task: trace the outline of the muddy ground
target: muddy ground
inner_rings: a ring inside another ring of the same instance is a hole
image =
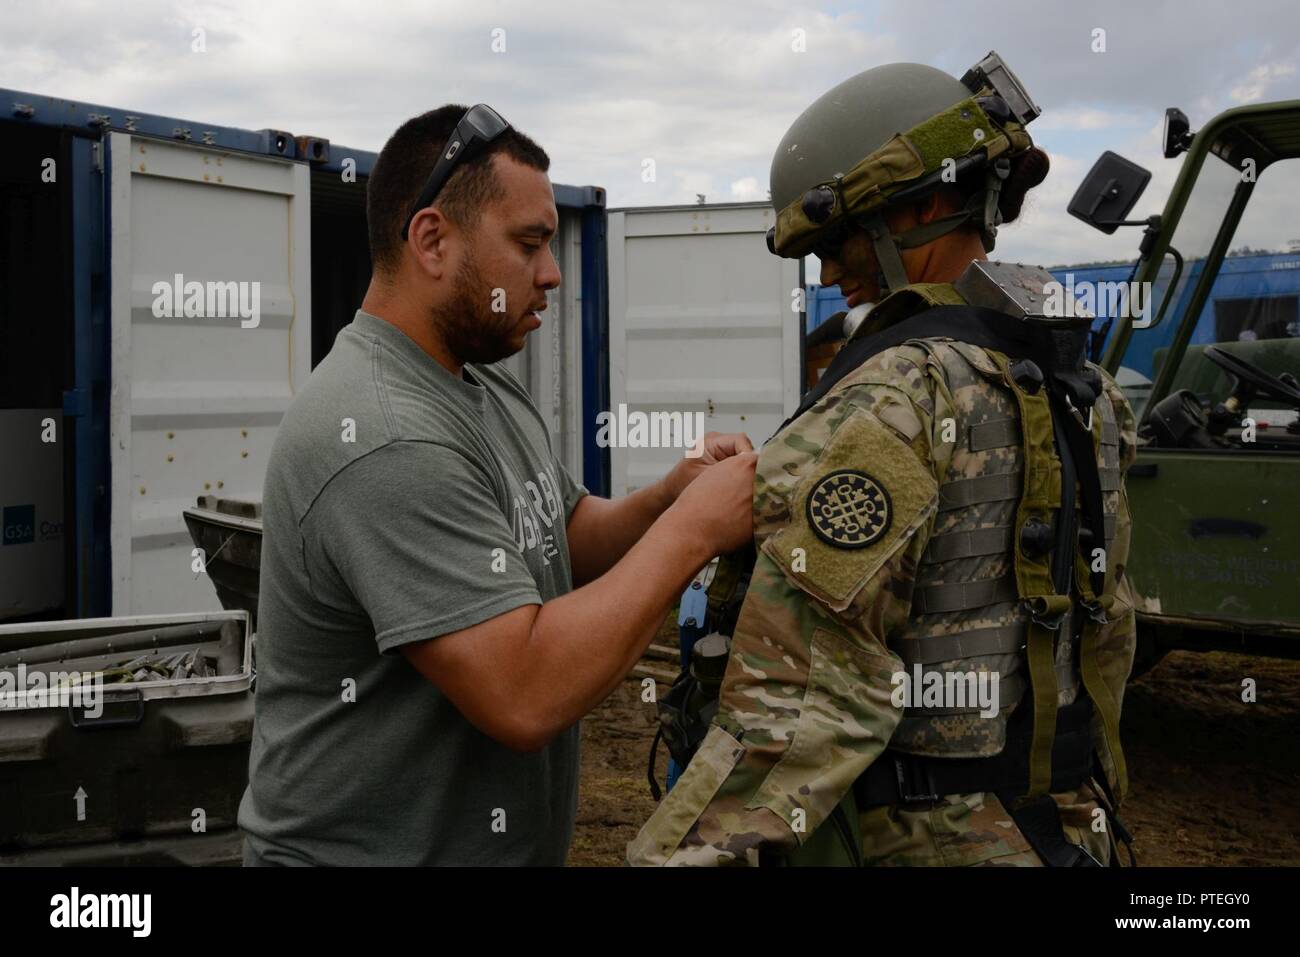
[[[1130,770],[1131,792],[1120,815],[1133,833],[1140,866],[1300,865],[1300,662],[1213,653],[1172,652],[1152,671],[1129,686],[1124,706],[1122,732]],[[646,783],[646,758],[654,730],[653,705],[641,701],[639,679],[625,681],[583,725],[580,797],[576,832],[569,858],[570,866],[621,865],[625,846],[655,807]],[[1242,679],[1255,678],[1257,702],[1242,702]],[[667,751],[661,744],[657,763],[661,782],[667,762]],[[675,645],[675,636],[667,629],[660,641]]]

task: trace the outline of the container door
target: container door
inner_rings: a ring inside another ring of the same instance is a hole
[[[802,261],[777,258],[766,249],[765,236],[775,217],[770,205],[754,204],[645,208],[609,212],[610,412],[627,420],[634,413],[702,412],[704,431],[746,431],[757,448],[797,407],[801,391],[801,352],[804,317]],[[680,458],[682,449],[610,445],[612,493],[619,496],[656,481]],[[629,429],[623,438],[631,440],[636,434]]]
[[[219,609],[215,591],[202,572],[180,513],[203,493],[260,501],[266,465],[280,418],[310,372],[310,275],[309,170],[302,164],[114,133],[108,139],[112,382],[110,408],[112,614],[117,615]]]

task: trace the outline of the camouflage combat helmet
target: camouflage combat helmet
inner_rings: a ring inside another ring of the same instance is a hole
[[[979,228],[985,250],[992,250],[1000,217],[998,202],[1001,185],[1010,170],[1010,158],[1033,147],[1025,127],[1040,111],[996,52],[991,52],[958,81],[942,71],[921,64],[899,63],[873,68],[848,79],[819,98],[795,120],[776,150],[770,173],[772,203],[778,212],[776,226],[768,233],[769,250],[789,259],[834,249],[854,225],[863,228],[871,238],[880,267],[881,292],[908,284],[898,250],[923,245],[969,222]],[[918,200],[947,182],[964,181],[983,170],[983,182],[961,211],[893,236],[884,222],[885,208]]]

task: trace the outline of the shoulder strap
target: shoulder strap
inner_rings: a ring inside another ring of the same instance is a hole
[[[1044,369],[1051,365],[1050,338],[1046,331],[999,311],[975,306],[941,305],[932,307],[879,331],[849,341],[837,354],[819,381],[804,397],[794,414],[784,422],[778,431],[783,429],[814,405],[842,379],[878,353],[913,339],[942,337],[997,350],[1014,359],[1037,360]]]

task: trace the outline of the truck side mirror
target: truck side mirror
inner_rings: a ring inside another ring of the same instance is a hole
[[[1085,178],[1069,203],[1068,212],[1106,234],[1113,234],[1118,226],[1127,224],[1125,218],[1139,199],[1151,177],[1151,172],[1110,150],[1101,155]],[[1146,225],[1146,221],[1137,221],[1131,225]]]
[[[1173,158],[1188,150],[1194,138],[1194,134],[1190,131],[1190,121],[1184,112],[1176,107],[1166,109],[1162,137],[1162,150],[1165,158]]]

